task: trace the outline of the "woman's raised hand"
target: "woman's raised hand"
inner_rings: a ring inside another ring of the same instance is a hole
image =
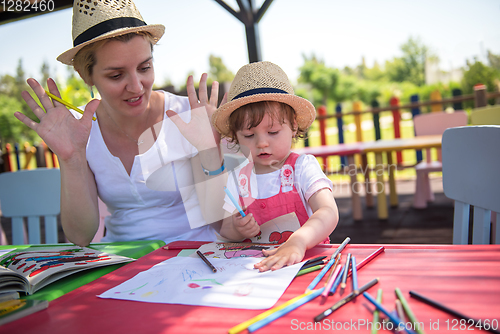
[[[91,101],[86,107],[83,117],[77,120],[65,106],[51,99],[46,93],[42,86],[35,80],[31,78],[27,80],[27,82],[39,99],[43,108],[37,103],[27,91],[22,91],[22,96],[40,122],[36,122],[19,112],[14,113],[15,117],[36,132],[55,154],[63,161],[70,160],[78,152],[85,154],[86,145],[89,137],[92,124],[92,118],[99,104],[98,100]],[[50,78],[47,83],[50,92],[60,98],[60,93],[54,81]]]
[[[168,109],[167,114],[176,125],[188,141],[200,151],[216,147],[220,142],[221,136],[210,123],[210,118],[217,108],[218,100],[219,84],[215,80],[212,84],[212,88],[210,98],[208,96],[207,83],[207,75],[205,72],[200,79],[199,88],[199,98],[197,95],[194,85],[194,80],[192,76],[189,76],[187,82],[187,90],[189,101],[191,108],[191,121],[187,123],[180,119],[174,111]],[[226,95],[221,103],[225,103]]]

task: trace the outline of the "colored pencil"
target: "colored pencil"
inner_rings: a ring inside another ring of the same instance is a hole
[[[196,252],[201,259],[209,266],[211,270],[215,273],[217,272],[217,270],[204,255],[201,251],[197,250]]]
[[[306,269],[314,266],[321,265],[325,265],[328,261],[323,260],[319,260],[319,261],[308,263],[310,264],[305,263],[301,268],[300,270]]]
[[[409,291],[410,296],[423,302],[438,309],[447,313],[455,317],[466,320],[468,325],[470,321],[474,325],[481,325],[485,322],[483,320],[471,318],[467,316],[445,306],[424,296],[413,291]],[[489,331],[493,333],[500,333],[499,331],[490,327]]]
[[[371,334],[377,334],[378,332],[377,324],[379,323],[380,319],[380,312],[378,309],[375,309],[374,313],[373,311],[373,322],[372,320],[373,326],[371,332]],[[377,302],[381,304],[382,302],[383,289],[378,289],[377,296]]]
[[[406,318],[405,313],[403,309],[401,301],[398,299],[396,299],[395,302],[395,314],[397,315],[401,322],[405,324],[406,322]],[[402,332],[402,330],[400,328],[399,330],[395,332]],[[417,325],[416,325],[417,327],[419,326]]]
[[[210,243],[212,243],[209,241],[175,241],[163,246],[163,249],[168,250],[175,250],[192,249],[196,249],[205,244]]]
[[[345,265],[346,270],[344,271],[342,279],[340,285],[340,295],[342,295],[346,287],[346,283],[349,270],[351,261],[352,254],[350,253],[348,253]]]
[[[334,283],[331,288],[329,292],[329,295],[333,295],[340,284],[343,274],[346,269],[344,265],[341,270],[337,277],[336,278]]]
[[[65,101],[53,94],[46,90],[45,89],[46,94],[51,98],[56,101],[77,112],[83,115],[84,113],[85,112],[68,102]],[[96,119],[95,117],[91,118],[95,121]]]
[[[414,324],[418,324],[419,323],[416,317],[412,311],[408,303],[404,297],[400,289],[399,288],[395,288],[395,293],[398,298],[399,299],[404,310],[410,321]],[[425,334],[423,330],[420,326],[416,326],[415,329],[419,334]]]
[[[275,320],[285,315],[299,307],[314,299],[320,295],[324,291],[324,287],[313,291],[307,295],[293,303],[282,309],[277,311],[258,321],[248,327],[248,332],[252,333],[253,332],[261,328]]]
[[[324,268],[324,265],[315,265],[317,266],[310,267],[303,269],[302,269],[297,273],[295,277],[301,276],[305,274],[319,270]],[[312,291],[311,289],[310,291]]]
[[[357,264],[356,269],[359,270],[376,257],[383,252],[384,252],[385,248],[383,247],[381,247],[378,249],[360,262],[361,263]],[[349,270],[348,276],[350,276],[352,274],[352,270]]]
[[[236,200],[232,195],[230,191],[226,188],[228,187],[224,187],[224,190],[237,210],[238,210],[241,216],[244,217],[246,216],[242,209]]]
[[[313,290],[316,286],[318,284],[334,263],[337,256],[346,246],[349,243],[350,239],[348,236],[343,242],[337,249],[333,255],[328,263],[309,285],[306,289],[306,291],[311,290]]]
[[[256,322],[265,318],[271,314],[283,309],[290,305],[298,301],[314,292],[310,291],[308,292],[293,298],[282,304],[278,306],[268,310],[248,320],[231,328],[228,332],[230,334],[235,334],[240,332],[246,329],[251,325]]]
[[[340,262],[341,256],[340,252],[337,256],[333,265],[333,267],[327,280],[327,283],[325,283],[325,287],[327,285],[330,280],[337,266]]]
[[[332,269],[332,274],[329,279],[325,286],[325,290],[323,291],[322,296],[323,298],[327,298],[331,288],[332,288],[333,284],[342,268],[342,265],[338,265],[335,269]]]
[[[318,257],[311,259],[307,260],[304,264],[305,265],[315,262],[320,261],[328,257],[326,256],[318,256]]]
[[[331,314],[335,311],[343,306],[358,296],[351,292],[351,293],[342,299],[340,300],[331,307],[327,309],[314,318],[314,322],[318,322],[322,320]],[[362,293],[366,291],[378,283],[378,278],[375,278],[360,288],[360,293]]]
[[[401,319],[392,313],[390,312],[381,305],[381,303],[378,303],[375,298],[372,297],[369,293],[365,292],[363,292],[363,296],[371,303],[380,311],[386,315],[394,324],[397,328],[399,327],[400,323],[402,323]],[[414,334],[414,332],[406,327],[407,326],[403,326],[404,330],[405,331],[409,334]]]
[[[359,294],[358,283],[357,271],[356,264],[356,260],[355,256],[352,256],[351,259],[352,277],[352,286],[353,292],[357,295]]]

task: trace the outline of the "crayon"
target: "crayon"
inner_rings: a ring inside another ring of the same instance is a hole
[[[466,320],[469,325],[469,322],[475,326],[478,325],[484,324],[484,320],[471,318],[452,309],[428,298],[413,291],[409,291],[410,296],[423,302],[438,309],[447,313],[455,317]],[[500,333],[499,331],[491,327],[488,329],[484,329],[496,334]]]
[[[328,263],[309,285],[306,289],[306,291],[311,290],[313,290],[317,284],[318,284],[334,263],[338,254],[345,248],[348,243],[349,243],[350,239],[348,236],[343,242],[337,249],[333,255]]]
[[[46,90],[47,91],[45,91],[48,96],[54,100],[60,103],[73,110],[78,112],[83,115],[84,113],[82,110],[75,106],[65,101],[53,94]],[[96,119],[95,117],[91,118],[95,121]]]
[[[372,297],[369,293],[365,292],[363,292],[363,296],[379,310],[383,313],[393,322],[395,326],[399,327],[399,326],[402,322],[397,316],[390,312],[381,305],[381,303],[378,303],[375,298]],[[403,322],[403,329],[403,330],[407,332],[409,334],[414,334],[414,332],[406,327]]]
[[[399,299],[404,310],[409,319],[412,323],[417,324],[419,323],[408,303],[404,297],[400,289],[396,287],[395,292],[395,293],[398,298]],[[421,329],[419,325],[415,327],[416,332],[420,334],[424,334],[424,332],[422,328]]]
[[[318,322],[322,320],[331,314],[335,311],[343,306],[358,296],[353,293],[351,291],[351,293],[336,303],[331,307],[327,309],[314,318],[314,322]],[[369,289],[379,282],[378,278],[375,278],[360,288],[360,293],[361,293]]]
[[[239,212],[242,217],[244,217],[246,216],[242,209],[236,200],[232,195],[230,191],[226,188],[228,187],[224,187],[224,190],[230,199],[233,204]]]
[[[217,272],[217,270],[204,255],[201,251],[197,250],[196,252],[201,259],[209,266],[211,270],[215,273]]]
[[[360,262],[356,267],[357,270],[361,269],[363,267],[377,256],[383,252],[384,252],[385,248],[382,246],[374,252]],[[350,270],[348,274],[349,276],[352,274],[352,270]]]
[[[303,298],[308,295],[314,291],[310,291],[291,299],[284,303],[278,306],[268,310],[252,318],[229,329],[228,334],[235,334],[240,332],[246,329],[251,325],[256,322],[261,320],[274,313],[277,311],[281,310]]]
[[[319,270],[323,268],[325,266],[323,265],[315,265],[317,266],[310,267],[303,269],[300,270],[296,275],[296,277],[301,276],[305,274]]]
[[[253,324],[248,327],[248,331],[251,333],[261,328],[275,320],[283,316],[301,306],[312,300],[320,295],[324,291],[324,287],[313,291],[302,298],[284,308],[273,313]]]

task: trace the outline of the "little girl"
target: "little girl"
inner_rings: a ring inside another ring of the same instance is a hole
[[[216,110],[212,117],[212,125],[231,143],[237,144],[248,159],[248,164],[234,171],[235,177],[229,177],[227,187],[234,198],[238,199],[246,214],[242,216],[226,194],[224,209],[228,213],[221,226],[220,235],[225,238],[240,241],[260,234],[260,226],[272,219],[294,212],[301,226],[278,248],[263,253],[267,258],[254,266],[261,271],[273,270],[300,262],[303,258],[306,250],[320,243],[329,243],[329,236],[338,224],[338,209],[332,193],[332,183],[323,172],[315,157],[311,155],[301,155],[291,152],[292,141],[303,136],[316,117],[315,107],[308,101],[295,95],[289,80],[281,68],[271,62],[257,62],[243,66],[236,75],[231,85],[228,95],[228,102]]]

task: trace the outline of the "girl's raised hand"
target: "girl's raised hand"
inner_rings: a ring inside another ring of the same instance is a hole
[[[22,96],[40,122],[36,122],[19,112],[15,112],[15,117],[36,132],[54,153],[63,161],[70,160],[78,152],[85,154],[86,145],[89,137],[92,124],[92,118],[99,104],[98,100],[91,101],[86,107],[83,117],[77,120],[65,106],[55,101],[52,101],[43,88],[36,80],[29,78],[27,82],[39,99],[43,108],[37,103],[27,91],[22,91]],[[56,96],[61,97],[59,91],[54,81],[50,78],[47,83],[50,92]]]

